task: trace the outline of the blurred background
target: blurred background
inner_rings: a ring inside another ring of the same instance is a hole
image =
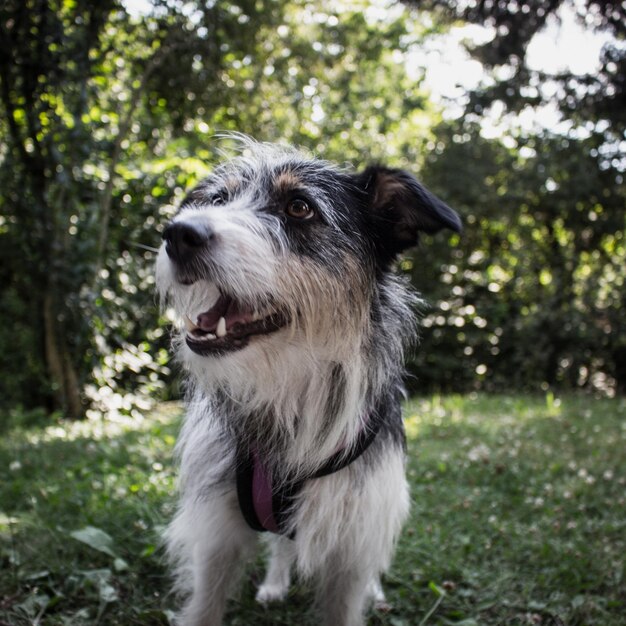
[[[585,390],[610,397],[626,390],[626,238],[626,137],[626,6],[621,1],[573,0],[290,1],[282,0],[3,0],[0,15],[0,408],[25,415],[135,414],[151,401],[178,397],[176,374],[168,355],[168,319],[160,315],[154,291],[153,265],[163,226],[188,188],[208,173],[229,145],[215,134],[235,130],[265,141],[282,141],[304,147],[321,157],[359,168],[374,160],[410,170],[463,216],[465,233],[428,238],[398,265],[425,298],[421,345],[409,361],[411,392],[524,391]]]

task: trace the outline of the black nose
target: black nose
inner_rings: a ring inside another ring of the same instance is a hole
[[[211,230],[207,225],[183,222],[175,222],[169,224],[165,229],[163,233],[163,238],[166,243],[166,251],[169,257],[176,263],[184,263],[190,260],[204,248],[214,236]]]

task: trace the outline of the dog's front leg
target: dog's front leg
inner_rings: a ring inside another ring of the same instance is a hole
[[[198,551],[197,558],[194,557],[194,590],[181,612],[178,623],[181,626],[221,626],[227,598],[238,577],[237,574],[240,569],[239,564],[241,557],[241,551],[231,544],[209,552],[201,548]]]
[[[191,563],[186,567],[184,575],[188,580],[190,593],[185,604],[177,617],[176,626],[221,626],[227,598],[239,578],[245,558],[256,543],[256,536],[233,511],[231,502],[217,501],[206,503],[196,503],[192,506],[182,510],[172,526],[170,536],[179,535],[181,531],[186,533],[185,541]],[[175,542],[169,550],[178,548]]]
[[[365,623],[363,617],[368,596],[368,590],[372,576],[354,566],[352,567],[327,573],[322,579],[318,589],[318,602],[322,611],[324,626],[361,626]]]

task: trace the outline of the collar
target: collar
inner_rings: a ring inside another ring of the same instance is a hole
[[[239,506],[245,520],[252,529],[261,532],[267,531],[277,534],[286,534],[293,503],[306,481],[329,475],[345,468],[362,455],[374,440],[380,427],[380,420],[368,420],[368,425],[360,431],[357,437],[347,450],[345,445],[340,448],[317,469],[306,478],[276,480],[269,470],[256,445],[242,446],[238,453],[236,478]]]

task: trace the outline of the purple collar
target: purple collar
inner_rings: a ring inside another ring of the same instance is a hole
[[[305,478],[294,480],[286,479],[275,481],[260,453],[257,446],[244,447],[238,452],[237,473],[237,489],[239,505],[244,518],[251,528],[261,532],[268,531],[278,534],[285,534],[288,530],[288,523],[296,497],[306,481],[328,475],[343,469],[363,454],[376,437],[380,424],[379,420],[369,420],[368,427],[362,429],[354,442],[347,451],[345,446],[341,447],[315,471]]]

